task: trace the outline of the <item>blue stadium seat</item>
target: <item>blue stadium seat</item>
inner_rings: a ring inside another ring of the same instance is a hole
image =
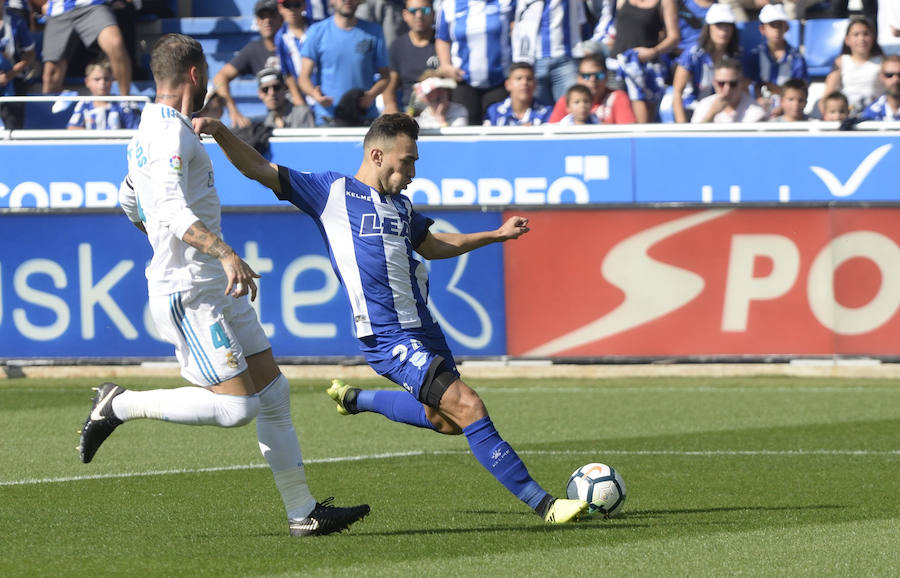
[[[28,102],[25,106],[25,110],[24,129],[29,130],[65,129],[72,112],[72,108],[68,107],[64,111],[57,113],[52,113],[53,102]]]
[[[199,41],[204,48],[209,66],[210,77],[214,76],[224,65],[232,59],[236,52],[258,37],[254,18],[237,17],[205,17],[195,18],[165,19],[160,21],[160,34],[173,33],[180,33],[192,36]]]
[[[814,19],[805,21],[804,36],[805,57],[810,77],[824,77],[831,71],[834,61],[841,52],[848,22],[848,19]]]
[[[737,22],[736,26],[739,32],[740,40],[740,46],[745,54],[760,44],[764,41],[762,34],[759,29],[759,21],[748,21],[746,22]],[[801,30],[802,28],[800,20],[790,20],[788,32],[785,36],[786,41],[794,48],[799,48],[801,43]]]
[[[256,0],[193,0],[192,5],[192,16],[197,17],[238,16],[243,16],[254,17],[253,10]]]

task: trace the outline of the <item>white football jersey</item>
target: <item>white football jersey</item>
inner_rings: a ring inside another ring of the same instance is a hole
[[[185,233],[198,219],[213,233],[221,237],[221,207],[214,183],[211,161],[198,136],[194,133],[189,119],[171,107],[159,104],[149,104],[144,107],[137,135],[130,142],[127,149],[128,175],[120,190],[120,204],[131,220],[143,222],[154,255],[146,271],[150,295],[167,295],[201,284],[218,282],[224,280],[224,271],[219,260],[203,253],[182,240]]]

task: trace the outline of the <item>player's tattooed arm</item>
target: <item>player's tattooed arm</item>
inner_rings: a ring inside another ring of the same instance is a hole
[[[219,237],[208,230],[208,229],[202,222],[198,220],[190,226],[183,236],[185,242],[206,254],[218,259],[221,259],[234,253],[233,249],[228,245]]]
[[[240,297],[249,293],[252,301],[256,299],[257,286],[254,280],[260,276],[247,263],[236,254],[234,250],[219,237],[210,231],[199,219],[191,225],[182,237],[185,242],[206,254],[218,259],[221,263],[228,282],[226,287],[225,294],[235,297]]]

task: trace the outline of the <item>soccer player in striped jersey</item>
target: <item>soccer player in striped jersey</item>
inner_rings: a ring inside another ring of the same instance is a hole
[[[291,536],[321,535],[341,531],[370,512],[367,505],[344,508],[330,507],[330,499],[318,504],[307,486],[301,451],[291,417],[289,384],[274,360],[268,340],[246,296],[256,297],[255,273],[221,237],[221,211],[209,156],[192,129],[189,114],[202,108],[209,74],[202,48],[196,40],[180,34],[163,35],[151,52],[151,67],[157,87],[156,103],[146,105],[137,134],[128,145],[128,174],[120,190],[120,205],[134,224],[147,234],[154,253],[147,270],[150,312],[161,337],[174,344],[182,375],[194,385],[173,389],[133,391],[109,382],[100,386],[82,430],[80,449],[82,462],[89,463],[99,447],[120,424],[140,417],[187,425],[242,426],[256,418],[258,444],[273,473],[288,516]]]
[[[580,517],[588,507],[586,502],[553,497],[533,479],[515,451],[497,432],[480,397],[461,378],[440,327],[427,308],[428,289],[427,266],[414,257],[414,252],[427,259],[453,258],[491,243],[516,239],[529,231],[527,218],[511,216],[497,230],[463,234],[430,232],[432,220],[414,210],[410,199],[400,194],[416,174],[418,124],[404,113],[382,115],[372,123],[363,141],[364,158],[354,177],[333,172],[307,173],[272,164],[236,137],[218,119],[198,118],[193,120],[196,132],[211,134],[234,165],[248,177],[273,190],[278,198],[292,203],[314,219],[328,247],[334,271],[343,286],[353,314],[355,330],[361,350],[372,368],[407,391],[364,391],[336,382],[328,390],[343,415],[365,411],[379,413],[391,420],[451,435],[464,434],[475,457],[501,484],[549,523],[565,523]]]

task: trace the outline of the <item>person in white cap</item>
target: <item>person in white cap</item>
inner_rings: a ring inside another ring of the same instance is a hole
[[[789,79],[796,78],[809,82],[806,61],[800,52],[785,40],[785,35],[788,30],[788,17],[783,6],[779,4],[770,4],[763,7],[759,16],[759,28],[764,40],[747,54],[744,64],[744,74],[753,85],[757,102],[769,110],[771,116],[777,116],[781,113],[779,102],[783,83]]]
[[[455,80],[441,77],[436,70],[426,70],[415,85],[413,89],[416,99],[425,103],[425,108],[415,118],[420,128],[436,128],[464,126],[468,126],[468,110],[464,105],[450,101],[450,91],[458,86]]]
[[[705,22],[697,43],[678,57],[672,85],[673,89],[672,105],[675,122],[680,123],[688,122],[696,103],[714,93],[713,74],[715,63],[725,56],[739,59],[740,53],[739,34],[735,25],[735,15],[730,6],[723,4],[713,4],[706,13]]]

